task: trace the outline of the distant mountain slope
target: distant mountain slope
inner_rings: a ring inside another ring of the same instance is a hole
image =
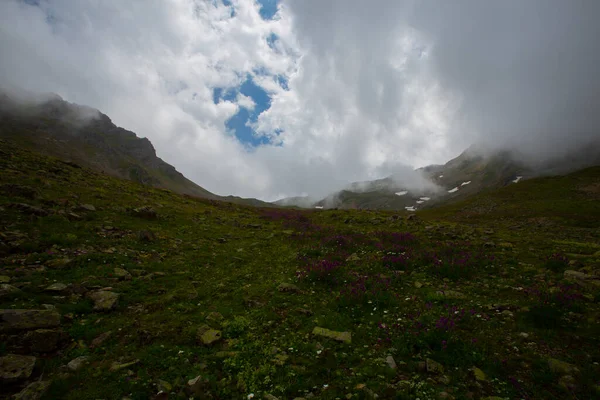
[[[443,165],[433,165],[418,169],[427,181],[431,182],[432,186],[423,185],[418,189],[414,189],[414,183],[403,181],[401,176],[392,176],[377,180],[350,184],[346,189],[333,194],[314,204],[328,208],[345,208],[403,210],[411,211],[425,209],[462,200],[487,189],[508,186],[533,177],[568,173],[575,170],[600,164],[600,143],[594,142],[558,157],[550,158],[543,161],[523,163],[525,157],[517,152],[508,150],[484,151],[473,146]]]
[[[0,96],[0,137],[11,140],[19,145],[114,176],[138,182],[147,185],[172,190],[179,193],[205,198],[247,204],[266,206],[271,204],[254,199],[244,199],[233,196],[224,197],[213,194],[188,179],[171,165],[159,158],[151,142],[146,138],[139,138],[135,133],[116,126],[109,117],[92,108],[67,102],[56,95],[48,95],[44,101],[17,99],[3,92]]]

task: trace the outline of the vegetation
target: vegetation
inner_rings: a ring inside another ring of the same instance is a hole
[[[268,394],[284,400],[298,397],[410,399],[464,398],[587,399],[600,397],[600,284],[600,190],[600,168],[592,168],[569,176],[531,180],[407,218],[407,214],[382,211],[336,210],[322,211],[251,207],[191,197],[104,175],[0,142],[0,269],[3,285],[0,309],[53,309],[59,311],[65,336],[52,351],[41,351],[36,341],[22,342],[29,333],[13,332],[0,324],[0,356],[23,354],[36,356],[36,367],[29,378],[2,383],[0,398],[7,398],[35,380],[49,382],[44,399],[261,398]],[[93,293],[119,293],[116,305],[101,312]],[[87,357],[80,367],[71,362],[81,356]]]

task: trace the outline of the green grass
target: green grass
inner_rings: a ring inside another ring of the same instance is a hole
[[[4,246],[0,261],[0,275],[7,275],[23,292],[0,299],[0,308],[38,309],[52,303],[63,316],[62,327],[69,337],[58,352],[37,356],[43,378],[53,382],[44,399],[148,399],[167,388],[171,398],[188,398],[187,381],[201,374],[205,382],[205,392],[216,399],[261,397],[268,392],[283,400],[312,394],[321,399],[378,397],[404,399],[436,399],[441,391],[458,398],[475,397],[577,399],[597,397],[600,355],[599,289],[568,284],[562,277],[565,269],[583,269],[588,274],[600,268],[598,225],[600,218],[597,194],[589,190],[600,181],[597,168],[568,176],[527,181],[496,191],[485,192],[463,202],[418,213],[418,219],[393,218],[395,212],[347,210],[311,211],[257,208],[193,198],[80,169],[1,142],[6,156],[0,158],[0,182],[35,187],[40,195],[34,201],[10,196],[0,190],[0,238]],[[95,312],[91,301],[77,292],[56,295],[42,290],[55,281],[89,289],[110,287],[121,295],[118,307],[110,312]],[[546,361],[549,356],[578,366],[576,392],[565,392]],[[315,326],[353,333],[349,344],[311,335]],[[207,347],[198,342],[197,329],[205,324],[222,331],[223,339]],[[43,207],[54,214],[44,217],[30,216],[9,206],[18,202]],[[157,220],[137,219],[128,209],[148,205],[158,212]],[[84,354],[91,363],[78,371],[65,373],[61,366]],[[427,357],[438,362],[446,370],[440,376],[421,369]],[[140,230],[152,230],[157,240],[148,242],[137,239]],[[0,343],[0,354],[22,351],[8,341]],[[119,280],[113,271],[118,267],[131,272],[132,280]],[[477,384],[470,369],[478,366],[488,377]],[[111,364],[140,360],[128,368],[111,372]],[[298,293],[278,291],[282,282],[296,284]],[[91,341],[109,330],[113,334],[96,348]],[[78,204],[94,204],[95,212],[76,211]],[[384,360],[391,354],[399,367],[392,371]],[[68,220],[68,211],[81,214],[82,220]],[[208,314],[219,312],[224,320],[207,320]],[[3,399],[20,389],[18,385],[0,395]]]

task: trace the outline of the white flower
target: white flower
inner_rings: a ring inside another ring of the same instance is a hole
[[[251,392],[247,397],[248,399],[252,399],[254,396],[253,392],[252,394]]]
[[[322,353],[322,350],[317,350],[317,352],[316,352],[318,355]]]
[[[328,384],[324,384],[323,387],[325,389],[327,389],[329,385]]]

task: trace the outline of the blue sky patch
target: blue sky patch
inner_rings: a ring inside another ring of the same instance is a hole
[[[260,14],[263,19],[268,20],[273,19],[273,18],[277,11],[277,7],[279,2],[279,0],[258,0],[258,3],[261,5]]]
[[[227,120],[225,124],[227,129],[233,132],[240,142],[247,146],[254,147],[270,143],[268,138],[256,135],[255,132],[249,125],[257,121],[259,115],[270,107],[271,103],[271,99],[268,93],[254,82],[250,74],[238,89],[213,88],[213,101],[216,105],[220,101],[228,101],[235,102],[238,92],[253,99],[256,105],[253,110],[249,110],[241,106],[237,113]]]

